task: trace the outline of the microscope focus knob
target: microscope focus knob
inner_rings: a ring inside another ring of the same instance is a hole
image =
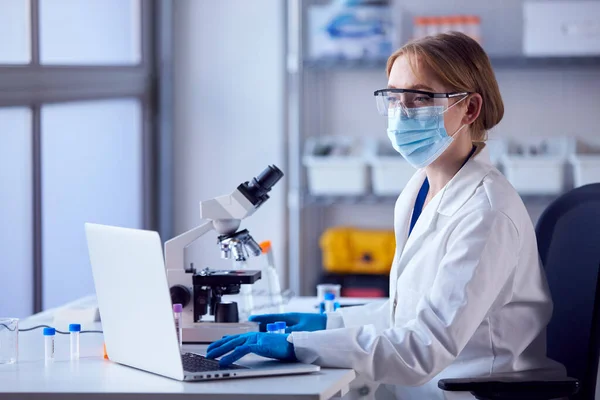
[[[182,304],[182,307],[186,307],[190,302],[192,296],[188,288],[182,285],[177,285],[170,288],[170,293],[172,304]]]

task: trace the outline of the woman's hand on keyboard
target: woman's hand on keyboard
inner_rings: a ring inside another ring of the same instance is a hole
[[[208,348],[207,358],[213,359],[224,355],[230,353],[222,358],[219,362],[221,366],[226,366],[233,363],[249,353],[253,353],[264,357],[276,359],[289,362],[297,361],[294,351],[293,344],[287,341],[288,334],[279,334],[255,332],[252,332],[243,334],[231,336],[227,336],[211,344]]]

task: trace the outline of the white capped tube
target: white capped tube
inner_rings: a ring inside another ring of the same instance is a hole
[[[45,343],[45,361],[50,362],[54,361],[54,348],[55,328],[44,328],[43,332]]]
[[[71,360],[79,360],[80,356],[80,338],[81,324],[69,324],[70,340],[70,356]]]

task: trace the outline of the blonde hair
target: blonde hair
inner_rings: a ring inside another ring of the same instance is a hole
[[[445,85],[452,91],[479,93],[483,100],[480,114],[471,126],[472,142],[484,142],[487,138],[487,131],[492,128],[500,122],[504,113],[504,106],[496,79],[489,59],[482,47],[474,40],[464,34],[455,32],[426,37],[409,42],[390,56],[387,62],[387,75],[389,76],[395,60],[402,55],[406,55],[415,75],[418,75],[418,64],[421,63],[428,67],[438,78]]]

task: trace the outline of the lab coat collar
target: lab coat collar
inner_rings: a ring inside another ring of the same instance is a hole
[[[437,210],[438,213],[446,216],[453,216],[472,196],[483,180],[493,167],[491,163],[488,149],[483,143],[477,145],[477,149],[474,155],[465,165],[448,183],[442,191],[440,201]]]

